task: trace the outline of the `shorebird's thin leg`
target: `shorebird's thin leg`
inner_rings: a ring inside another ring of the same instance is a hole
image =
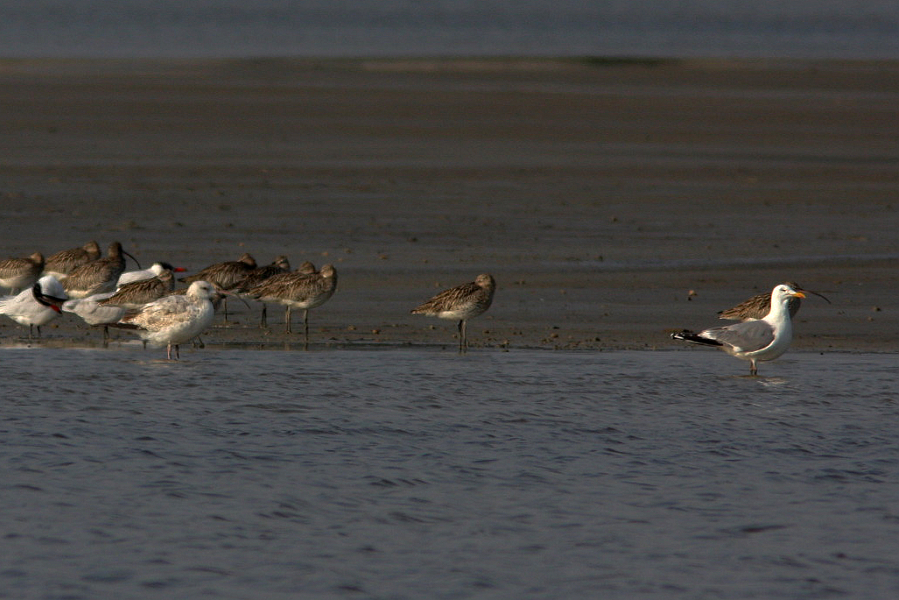
[[[267,327],[267,304],[263,303],[263,308],[261,314],[260,328],[264,328]]]
[[[466,322],[463,318],[462,320],[460,320],[458,325],[459,335],[459,353],[464,354],[467,348],[466,337]]]
[[[286,330],[287,333],[292,333],[291,328],[291,309],[289,305],[286,308],[285,314]]]
[[[172,345],[170,341],[167,346],[167,359],[170,360],[172,359],[172,355],[171,350],[172,352]]]
[[[758,374],[757,366],[756,362],[753,358],[750,362],[750,372],[751,376],[757,376]]]
[[[224,322],[228,324],[228,301],[226,296],[223,300],[223,308]]]
[[[309,327],[308,324],[308,309],[304,309],[304,350],[308,350]]]
[[[178,344],[176,344],[174,345],[176,360],[180,360],[180,348]]]

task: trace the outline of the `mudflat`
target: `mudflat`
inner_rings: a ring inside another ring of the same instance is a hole
[[[95,239],[103,246],[116,239],[145,266],[162,259],[191,271],[250,252],[261,265],[284,253],[295,267],[305,260],[334,264],[340,279],[335,297],[309,314],[312,344],[399,345],[454,344],[455,324],[409,314],[410,309],[440,290],[491,272],[499,285],[491,310],[468,325],[472,346],[600,349],[680,347],[668,334],[718,324],[717,312],[784,281],[794,281],[831,299],[808,298],[796,320],[794,347],[807,350],[896,351],[899,321],[899,62],[685,60],[681,61],[507,59],[399,60],[266,60],[158,61],[0,60],[0,220],[0,257],[47,254]],[[228,324],[220,316],[205,342],[283,347],[301,343],[301,327],[286,335],[281,308],[269,307],[269,329],[258,328],[259,307],[232,301]],[[45,343],[98,344],[101,334],[68,314],[44,328]],[[22,327],[2,317],[0,335],[4,343],[22,336]]]

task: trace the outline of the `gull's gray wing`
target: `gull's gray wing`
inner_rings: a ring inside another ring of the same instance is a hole
[[[699,334],[701,336],[720,342],[743,352],[750,352],[762,349],[770,344],[774,339],[774,329],[768,322],[761,320],[747,321],[724,327],[707,329]]]

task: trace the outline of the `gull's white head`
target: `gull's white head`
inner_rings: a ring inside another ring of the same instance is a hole
[[[804,293],[797,291],[790,286],[785,284],[779,284],[772,291],[771,297],[772,299],[772,307],[776,304],[786,307],[787,302],[793,297],[802,298],[806,297]]]
[[[188,295],[201,299],[213,299],[219,292],[213,284],[203,280],[193,281],[188,289],[187,294]]]

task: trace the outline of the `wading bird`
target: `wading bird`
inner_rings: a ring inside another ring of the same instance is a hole
[[[475,281],[457,286],[443,291],[411,311],[412,314],[421,314],[451,320],[458,320],[459,340],[459,354],[467,352],[467,321],[482,314],[489,308],[492,302],[496,286],[494,278],[489,274],[479,274]]]
[[[805,294],[785,284],[780,284],[771,291],[770,311],[761,319],[744,321],[727,326],[710,328],[697,333],[687,330],[672,334],[673,338],[702,345],[719,347],[733,356],[750,361],[750,374],[754,376],[758,373],[757,362],[774,360],[786,352],[792,340],[792,324],[788,307],[789,298],[805,298]]]

